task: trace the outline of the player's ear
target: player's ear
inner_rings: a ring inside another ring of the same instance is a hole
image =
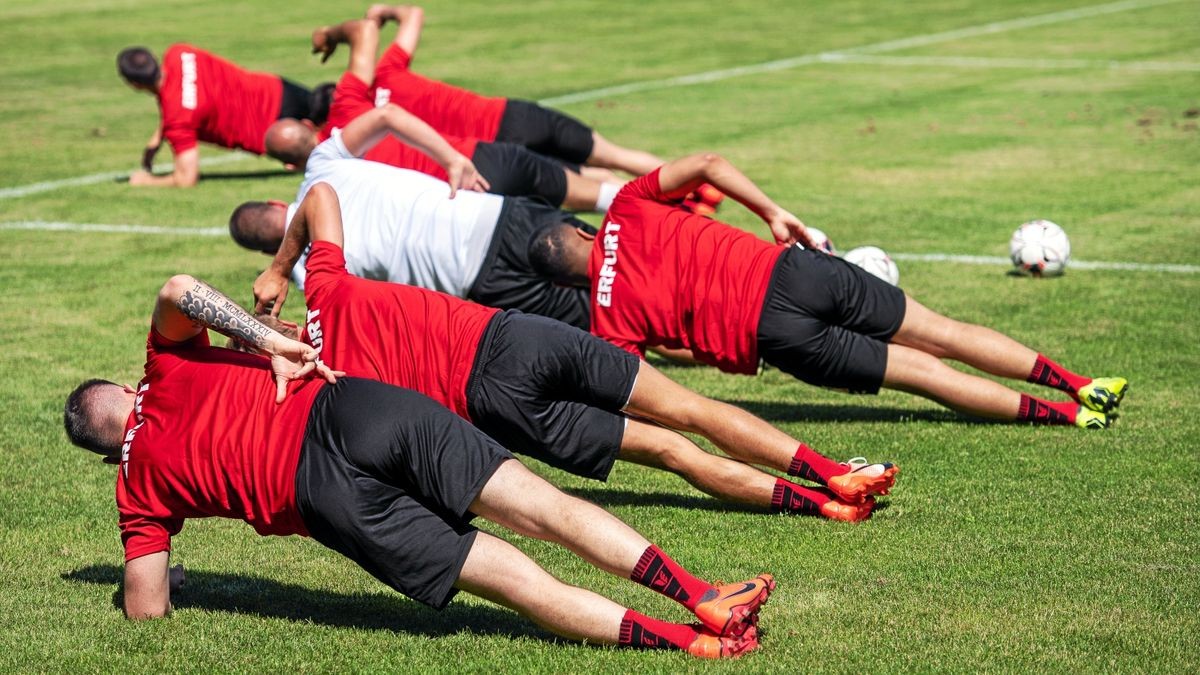
[[[309,129],[314,131],[318,130],[314,122],[306,118],[299,120],[300,124],[304,125]]]
[[[587,241],[592,242],[595,238],[595,234],[582,229],[583,228],[574,228],[575,233],[582,238]]]
[[[106,456],[102,458],[102,462],[106,464],[113,465],[119,465],[120,461],[119,457],[113,456]]]

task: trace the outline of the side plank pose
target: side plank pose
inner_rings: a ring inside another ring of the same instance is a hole
[[[278,121],[268,130],[266,144],[270,155],[301,168],[318,142],[328,139],[334,130],[345,127],[358,117],[384,105],[396,105],[377,93],[399,86],[388,75],[398,71],[388,65],[393,51],[386,52],[377,69],[375,61],[379,39],[379,26],[372,20],[357,19],[323,30],[329,39],[350,44],[349,67],[336,85],[326,124],[318,131],[311,123],[288,119]],[[431,124],[457,151],[471,158],[496,194],[538,197],[553,205],[575,210],[605,210],[621,186],[621,182],[602,182],[581,176],[577,166],[570,166],[528,150],[522,145],[484,141],[468,136],[449,133]],[[364,159],[422,172],[445,180],[445,171],[428,157],[395,138],[385,138],[362,154]]]
[[[241,246],[274,255],[284,240],[285,231],[310,188],[318,182],[329,182],[341,196],[341,219],[347,228],[344,252],[348,271],[358,276],[420,286],[495,307],[519,309],[586,328],[588,319],[587,291],[559,286],[531,269],[527,257],[529,238],[546,224],[564,222],[581,227],[591,227],[564,212],[536,200],[462,191],[453,196],[454,187],[425,174],[358,159],[390,131],[419,147],[440,147],[434,154],[461,186],[476,187],[484,181],[475,175],[473,165],[420,120],[391,104],[362,115],[315,149],[306,166],[304,179],[291,206],[280,202],[245,202],[231,214],[230,233]],[[305,287],[303,262],[288,268],[300,289]]]
[[[148,142],[142,158],[142,170],[129,176],[132,185],[191,187],[197,183],[199,174],[198,141],[209,142],[225,148],[240,149],[259,155],[264,154],[267,129],[279,118],[310,118],[310,90],[276,75],[247,71],[202,49],[186,44],[176,44],[167,49],[160,63],[145,47],[131,47],[122,51],[117,58],[118,72],[130,87],[156,96],[161,114],[160,125]],[[174,170],[170,175],[154,176],[149,172],[163,139],[171,144],[174,157]]]
[[[884,387],[916,393],[960,411],[994,419],[1095,428],[1108,427],[1128,386],[1120,377],[1089,378],[1076,374],[993,329],[949,319],[928,309],[898,289],[833,256],[809,249],[771,244],[737,228],[681,210],[676,201],[703,181],[714,184],[767,222],[778,244],[809,243],[803,223],[773,202],[734,166],[715,154],[700,154],[676,160],[628,184],[617,197],[598,236],[552,225],[534,237],[529,255],[532,264],[557,282],[591,288],[592,333],[638,355],[651,345],[684,351],[700,361],[732,373],[755,374],[759,358],[810,384],[872,394]],[[1052,402],[1022,394],[999,383],[951,368],[941,359],[953,359],[997,376],[1025,380],[1061,390],[1073,398],[1068,402]]]
[[[389,84],[377,92],[380,99],[396,103],[426,121],[443,133],[490,142],[515,143],[541,154],[575,164],[623,171],[635,175],[641,175],[662,164],[662,160],[648,153],[616,145],[574,118],[525,100],[485,96],[416,74],[409,67],[420,40],[424,18],[423,10],[419,6],[375,4],[366,11],[366,18],[381,27],[388,21],[396,21],[398,26],[396,38],[380,62],[387,63]],[[313,49],[328,58],[341,40],[330,28],[321,28],[313,33]]]
[[[306,535],[345,555],[390,587],[433,608],[443,608],[460,589],[517,610],[555,633],[568,638],[640,648],[675,648],[706,658],[733,657],[758,647],[757,616],[775,584],[770,575],[719,587],[695,577],[627,525],[599,507],[560,492],[521,465],[506,450],[448,410],[417,393],[368,380],[341,378],[318,360],[316,349],[281,336],[211,287],[187,275],[173,276],[159,292],[148,339],[145,376],[135,388],[95,379],[82,383],[68,398],[63,419],[70,441],[118,465],[116,496],[125,555],[124,600],[128,618],[164,617],[171,609],[170,543],[188,518],[223,517],[246,520],[261,535]],[[562,583],[508,543],[468,524],[476,514],[521,534],[559,543],[600,569],[629,578],[679,602],[694,614],[699,624],[676,624],[650,618],[584,589]],[[208,346],[206,327],[247,342],[271,358]]]
[[[554,320],[488,308],[420,288],[361,279],[348,274],[342,252],[342,224],[338,196],[328,184],[319,183],[311,188],[293,219],[277,258],[255,283],[256,312],[271,306],[277,316],[291,269],[312,241],[306,264],[306,340],[333,366],[348,373],[415,390],[441,403],[508,448],[584,477],[605,481],[617,458],[675,472],[709,495],[787,513],[803,513],[850,521],[866,519],[874,505],[874,496],[891,488],[897,469],[888,463],[852,467],[826,458],[744,410],[703,397],[671,381],[642,360],[580,330]],[[703,451],[684,437],[655,423],[704,435],[732,456],[750,461],[786,452],[794,458],[789,471],[829,487],[812,489]]]

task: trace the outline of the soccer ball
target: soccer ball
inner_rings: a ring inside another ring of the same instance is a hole
[[[814,245],[813,249],[832,255],[836,255],[836,250],[832,241],[824,232],[819,229],[812,227],[805,227]]]
[[[1050,276],[1062,274],[1070,256],[1070,245],[1067,235],[1059,225],[1047,220],[1035,220],[1021,225],[1014,233],[1010,241],[1010,256],[1014,265],[1018,270],[1038,276],[1045,275]]]
[[[876,246],[862,246],[851,250],[845,254],[844,259],[864,269],[869,273],[894,286],[898,286],[899,276],[899,268],[886,252]]]

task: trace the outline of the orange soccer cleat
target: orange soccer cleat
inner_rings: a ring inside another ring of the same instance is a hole
[[[894,484],[899,469],[893,463],[881,463],[867,464],[864,458],[854,458],[843,464],[851,468],[849,472],[830,478],[827,482],[827,487],[836,494],[839,499],[852,503],[860,503],[873,495],[886,495]]]
[[[708,629],[721,637],[740,637],[756,624],[758,611],[766,602],[776,584],[771,574],[761,574],[753,580],[720,586],[709,592],[694,609],[695,614]]]
[[[694,657],[709,659],[736,658],[759,648],[757,628],[750,626],[740,637],[728,637],[715,634],[706,627],[700,624],[694,624],[697,634],[695,639],[685,650]]]
[[[828,519],[850,522],[859,522],[869,517],[875,505],[874,497],[867,497],[864,501],[857,503],[846,502],[836,498],[827,502],[820,507],[820,513]]]

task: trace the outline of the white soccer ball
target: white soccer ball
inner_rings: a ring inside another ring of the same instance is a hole
[[[805,227],[814,245],[813,249],[832,255],[836,255],[836,250],[832,241],[822,230],[812,227]]]
[[[1061,227],[1049,220],[1035,220],[1023,224],[1014,233],[1010,241],[1010,257],[1015,267],[1019,270],[1038,276],[1045,275],[1049,276],[1062,274],[1070,256],[1070,245],[1068,237]]]
[[[898,286],[899,276],[899,268],[886,252],[876,246],[862,246],[851,250],[845,254],[844,259],[862,268],[871,274],[894,286]]]

